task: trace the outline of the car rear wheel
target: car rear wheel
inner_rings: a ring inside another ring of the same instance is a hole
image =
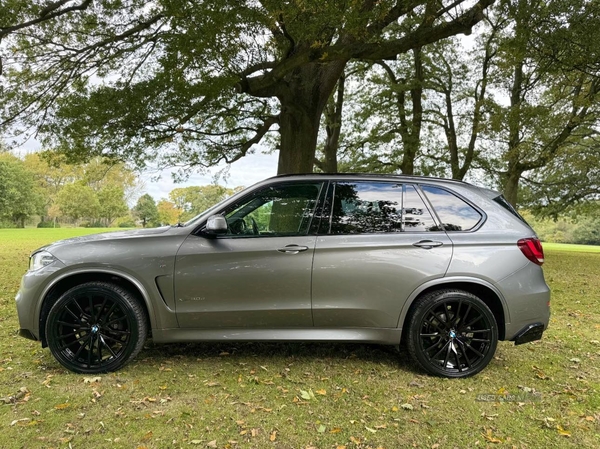
[[[89,282],[75,287],[64,293],[50,309],[46,322],[46,334],[49,348],[56,359],[65,367],[74,372],[91,374],[102,373],[118,370],[135,357],[142,348],[148,331],[148,325],[145,312],[136,297],[126,290],[114,284],[103,282]]]
[[[407,344],[409,352],[414,360],[425,370],[434,375],[455,378],[466,377],[476,374],[488,365],[494,355],[497,346],[498,332],[496,320],[488,306],[478,297],[468,292],[457,290],[442,290],[429,293],[420,299],[411,312],[408,321]]]

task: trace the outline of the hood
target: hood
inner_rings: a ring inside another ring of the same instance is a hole
[[[162,226],[164,227],[145,229],[136,229],[124,231],[115,231],[96,234],[85,235],[57,241],[36,250],[34,253],[43,250],[49,251],[51,254],[53,249],[72,244],[102,241],[126,239],[137,238],[163,234],[172,229],[170,226]]]

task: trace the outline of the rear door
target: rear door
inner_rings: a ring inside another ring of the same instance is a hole
[[[323,328],[351,327],[396,328],[403,304],[411,293],[422,283],[445,275],[452,256],[452,243],[427,205],[419,188],[411,184],[375,181],[359,181],[355,182],[337,182],[330,185],[326,207],[330,208],[329,220],[322,220],[315,248],[313,268],[312,303],[314,326]]]

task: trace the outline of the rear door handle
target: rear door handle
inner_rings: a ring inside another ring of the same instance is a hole
[[[287,245],[283,248],[279,248],[277,251],[284,253],[291,254],[297,254],[301,252],[305,251],[309,249],[307,246],[303,246],[292,244],[291,245]]]
[[[421,240],[421,241],[414,243],[413,242],[413,246],[418,247],[425,249],[431,249],[434,247],[438,247],[443,246],[443,242],[428,240]]]

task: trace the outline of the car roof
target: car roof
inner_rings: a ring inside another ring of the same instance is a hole
[[[393,174],[354,173],[306,173],[302,174],[288,174],[278,175],[267,179],[270,180],[289,178],[294,179],[320,179],[324,178],[329,179],[372,179],[405,181],[420,183],[418,182],[429,181],[460,185],[469,188],[475,189],[479,191],[489,198],[495,198],[501,194],[497,191],[483,187],[477,186],[461,180],[447,178],[424,176],[415,175]]]

